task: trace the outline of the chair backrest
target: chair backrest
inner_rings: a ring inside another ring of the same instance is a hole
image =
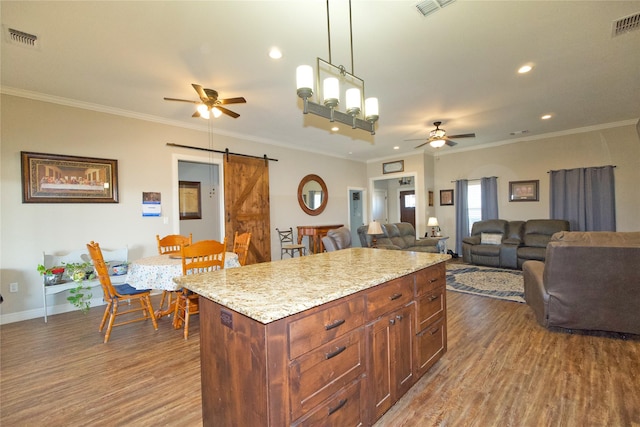
[[[236,230],[234,238],[233,252],[238,255],[238,260],[241,266],[245,266],[248,255],[250,241],[251,239],[251,233],[247,232],[240,234]]]
[[[281,245],[284,244],[292,243],[296,243],[294,239],[293,230],[291,226],[288,230],[284,230],[282,231],[277,228],[275,229],[278,233]]]
[[[86,245],[93,264],[95,272],[98,277],[100,283],[103,290],[105,301],[109,301],[118,296],[116,291],[112,284],[106,264],[104,260],[102,252],[98,243],[92,241]]]
[[[192,244],[192,233],[190,233],[188,237],[180,235],[168,235],[162,238],[157,234],[158,252],[160,255],[167,254],[179,254],[181,250],[181,245],[188,245]]]
[[[326,237],[333,240],[336,251],[337,250],[349,248],[352,246],[351,241],[351,234],[350,230],[346,227],[343,226],[336,229],[332,229],[328,231]],[[332,249],[327,248],[325,243],[325,249],[330,252]],[[323,243],[327,242],[323,237]]]
[[[204,240],[188,245],[182,245],[181,250],[183,273],[185,275],[217,270],[224,268],[226,248],[226,237],[223,242],[212,240]]]

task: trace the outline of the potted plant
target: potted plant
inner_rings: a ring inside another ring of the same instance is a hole
[[[56,266],[48,268],[41,264],[38,264],[37,270],[40,274],[40,275],[44,276],[44,285],[52,285],[59,284],[65,271],[65,266]]]
[[[90,308],[90,301],[92,297],[91,288],[83,285],[83,280],[93,277],[93,269],[88,269],[93,266],[87,262],[83,263],[71,263],[65,264],[66,270],[68,275],[77,285],[76,287],[69,290],[70,296],[67,297],[67,300],[80,309],[85,315]]]

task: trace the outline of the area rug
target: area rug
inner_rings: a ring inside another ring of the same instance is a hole
[[[522,271],[460,264],[447,264],[446,282],[446,286],[448,290],[482,296],[524,303],[524,288]]]

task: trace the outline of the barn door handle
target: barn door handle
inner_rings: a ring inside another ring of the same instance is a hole
[[[227,222],[230,222],[230,212],[227,212]]]

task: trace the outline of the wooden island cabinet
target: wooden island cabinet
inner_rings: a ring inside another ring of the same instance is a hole
[[[203,425],[210,426],[370,426],[395,403],[446,351],[446,319],[445,262],[449,255],[353,248],[344,250],[174,279],[180,284],[200,294],[200,319]]]

